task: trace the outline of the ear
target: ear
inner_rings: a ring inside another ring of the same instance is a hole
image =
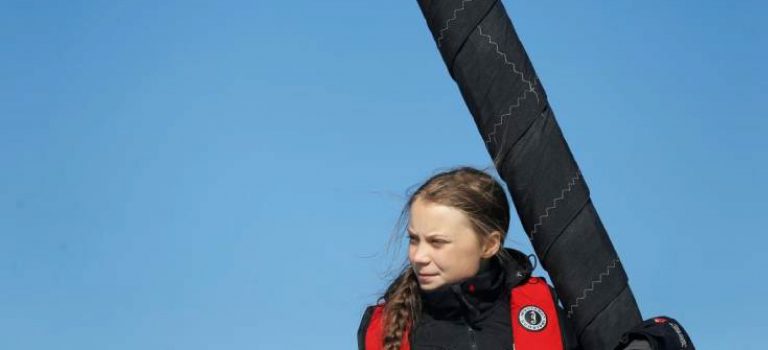
[[[501,232],[497,231],[493,231],[493,232],[489,234],[484,241],[483,247],[482,258],[489,258],[495,255],[501,248],[501,236],[502,238]]]

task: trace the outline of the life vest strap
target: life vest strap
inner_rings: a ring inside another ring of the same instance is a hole
[[[554,299],[549,286],[543,278],[531,277],[527,281],[513,289],[510,298],[510,312],[515,350],[541,349],[546,350],[563,350],[563,342],[557,309],[554,303]]]
[[[366,332],[365,341],[365,350],[383,350],[384,334],[383,314],[384,306],[379,304],[375,308],[371,317],[370,323]],[[407,327],[401,342],[400,350],[410,350],[409,334],[409,330]]]

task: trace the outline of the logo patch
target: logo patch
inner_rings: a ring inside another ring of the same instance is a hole
[[[532,306],[526,306],[520,310],[518,318],[521,325],[528,330],[533,331],[539,331],[545,328],[547,323],[547,319],[546,315],[543,310],[538,307],[530,305]]]

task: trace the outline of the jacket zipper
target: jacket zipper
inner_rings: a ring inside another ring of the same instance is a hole
[[[478,350],[478,347],[476,341],[475,333],[474,329],[470,326],[468,324],[468,331],[470,339],[471,349],[474,350]]]

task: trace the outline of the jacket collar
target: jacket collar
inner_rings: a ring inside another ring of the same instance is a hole
[[[505,284],[508,290],[510,290],[528,279],[531,275],[534,268],[529,259],[531,255],[526,255],[517,250],[509,248],[504,248],[508,259],[503,263],[503,267],[505,274]]]

